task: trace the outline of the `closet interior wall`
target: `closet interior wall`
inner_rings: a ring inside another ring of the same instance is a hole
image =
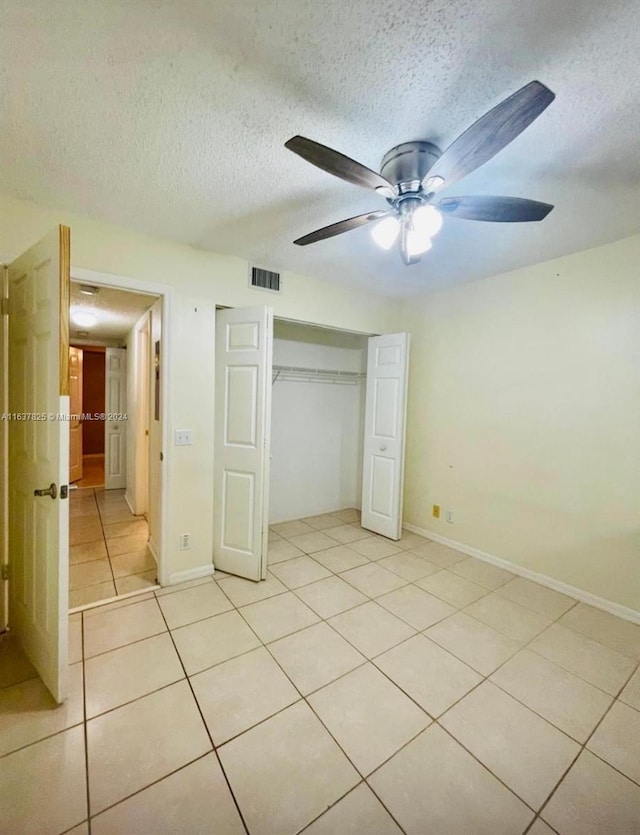
[[[360,508],[367,348],[367,336],[274,320],[271,450],[270,524],[315,515],[347,507]]]

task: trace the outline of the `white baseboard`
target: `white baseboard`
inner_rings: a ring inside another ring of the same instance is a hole
[[[450,548],[488,563],[507,570],[519,576],[526,578],[599,609],[631,622],[640,623],[640,611],[625,606],[598,596],[547,575],[542,574],[463,543],[458,542],[411,524],[406,523],[402,526],[407,530],[444,545]]]
[[[302,515],[298,514],[284,518],[269,518],[269,525],[283,524],[292,521],[299,521],[305,518],[311,518],[315,516],[335,514],[347,509],[354,509],[360,512],[360,507],[358,502],[353,504],[349,504],[342,507],[322,510],[317,510],[312,513]]]
[[[213,563],[195,568],[173,573],[170,575],[168,585],[174,585],[193,580],[204,578],[209,576],[213,576],[214,572],[214,568]]]
[[[135,516],[137,515],[135,512],[134,506],[131,500],[127,491],[125,491],[124,495],[124,499],[131,513]]]
[[[160,565],[157,550],[152,540],[150,538],[147,542],[147,548],[151,553],[158,569],[160,568]]]

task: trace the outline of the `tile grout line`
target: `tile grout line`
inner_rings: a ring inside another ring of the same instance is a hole
[[[294,688],[299,694],[301,698],[292,704],[296,704],[300,701],[303,701],[322,726],[346,759],[361,779],[357,784],[350,789],[345,794],[341,795],[325,810],[317,817],[320,817],[339,802],[343,799],[361,783],[366,782],[366,778],[358,768],[331,731],[326,725],[322,719],[317,713],[306,696],[302,694],[300,690],[281,665],[277,658],[273,654],[269,648],[268,644],[264,643],[260,637],[250,624],[246,620],[240,611],[237,610],[247,625],[254,633],[263,646],[267,651],[278,667],[285,676],[291,683]],[[288,705],[270,716],[269,716],[254,725],[254,728],[272,718],[292,706],[293,705]],[[405,830],[400,825],[383,802],[378,798],[379,801],[400,829],[402,833],[406,834]],[[319,624],[315,623],[294,632],[289,634],[291,635],[296,634],[300,632]],[[314,822],[312,820],[297,832],[302,832]],[[371,663],[365,658],[365,664],[357,665],[359,666],[353,669],[359,669],[367,663]],[[351,670],[339,677],[342,678],[355,670]],[[236,739],[244,733],[244,731],[234,737]],[[285,635],[280,637],[282,638],[289,637],[289,635]],[[424,730],[424,728],[416,734],[416,736]],[[420,709],[430,718],[422,708]],[[273,643],[281,638],[279,638],[271,642]],[[231,741],[232,740],[228,740],[224,744]],[[321,619],[321,622],[326,622]],[[318,818],[313,819],[317,820]]]
[[[224,767],[204,716],[183,662],[182,658],[176,645],[171,631],[168,626],[164,613],[156,598],[156,603],[164,621],[175,651],[181,665],[192,697],[199,714],[205,730],[210,742],[217,761],[223,775],[229,791],[239,815],[241,821],[247,835],[249,831],[247,824]]]
[[[365,664],[364,663],[353,669],[359,669],[367,663],[371,664],[409,699],[417,706],[419,710],[425,714],[431,721],[429,727],[433,724],[435,724],[448,734],[458,744],[475,760],[479,763],[482,768],[487,771],[511,793],[527,806],[535,815],[536,811],[530,804],[525,801],[509,786],[499,777],[491,771],[489,767],[481,761],[458,740],[445,728],[441,726],[437,719],[433,717],[419,704],[395,682],[391,679],[375,664],[374,659],[388,651],[413,638],[418,634],[423,634],[418,631],[413,635],[394,646],[389,648],[389,650],[383,650],[382,652],[370,659],[368,658],[362,653],[346,638],[339,633],[328,621],[323,618],[321,618],[320,622],[324,622],[349,644],[355,650],[361,654],[366,659]],[[396,750],[373,770],[370,774],[363,776],[363,779],[372,792],[374,793],[378,800],[388,812],[396,823],[398,823],[395,818],[387,808],[380,797],[376,793],[372,786],[368,782],[369,778],[412,742],[427,729],[423,728],[415,735]],[[359,774],[362,774],[352,760],[344,750],[329,728],[325,724],[321,718],[316,712],[311,704],[305,696],[302,697],[316,717],[321,723],[327,732],[334,740],[347,759]],[[293,632],[288,635],[281,636],[281,638],[275,639],[271,643],[286,637],[297,634],[308,628],[312,628],[316,624],[312,624],[302,628]],[[317,692],[325,687],[329,686],[338,680],[345,677],[355,670],[350,670],[339,677],[313,692]],[[472,690],[479,686],[486,681],[488,677],[483,677],[481,680]],[[252,727],[256,727],[272,717],[268,717]],[[468,695],[469,691],[456,701],[456,704]],[[295,590],[289,590],[300,600],[302,600],[295,594]],[[255,633],[258,640],[262,641],[261,637],[256,633]],[[269,645],[262,642],[265,648],[269,649]],[[441,716],[454,706],[451,705]],[[370,598],[368,602],[376,602],[374,599]],[[458,656],[453,656],[462,663],[466,663],[461,660],[456,657]],[[235,736],[235,738],[241,736],[243,732]],[[300,692],[294,683],[292,681],[293,686]],[[278,660],[274,658],[279,667],[280,666]],[[441,648],[443,651],[448,652],[448,650]],[[284,707],[279,713],[286,709]],[[286,675],[286,670],[282,672]],[[367,604],[359,604],[363,606]],[[301,601],[305,606],[304,601]],[[247,625],[251,628],[250,624]],[[477,674],[481,675],[483,674],[479,673]],[[508,660],[507,658],[504,663]]]
[[[579,756],[582,751],[586,746],[589,740],[593,735],[605,717],[608,713],[612,706],[619,698],[619,696],[622,692],[628,683],[628,681],[632,678],[635,673],[635,668],[630,674],[624,683],[621,687],[618,692],[618,696],[615,696],[611,697],[611,694],[605,694],[612,698],[612,701],[608,709],[603,716],[596,726],[593,730],[589,737],[581,747],[580,751],[576,757]],[[552,796],[555,791],[565,777],[568,772],[573,766],[575,762],[575,758],[567,770],[562,776],[558,782],[558,783],[541,808],[539,813],[534,811],[536,810],[533,810],[535,813],[534,819],[532,820],[530,824],[527,828],[527,832],[528,831],[538,818],[541,812],[544,807],[548,803]],[[554,619],[556,620],[552,620],[550,624],[540,633],[534,636],[527,642],[520,646],[514,655],[526,648],[527,648],[529,644],[542,634],[561,618],[567,612],[563,612]],[[294,589],[286,588],[285,591],[277,593],[278,594],[273,595],[258,601],[253,601],[254,603],[265,601],[280,596],[285,593],[290,592],[299,600],[303,603],[303,605],[307,606],[306,602],[299,597],[296,593],[296,589]],[[256,634],[249,623],[248,625],[251,630],[251,631],[255,633],[262,647],[266,648],[270,655],[274,660],[285,676],[290,680],[289,677],[286,672],[280,666],[280,665],[277,660],[272,654],[269,648],[269,645],[264,643],[260,637],[257,633]],[[323,622],[321,623],[326,623],[344,640],[357,651],[360,652],[357,648],[358,647],[353,647],[353,644],[349,643],[351,642],[343,636],[334,629],[331,624],[328,623],[327,619],[322,617],[316,612],[312,609],[310,610],[315,612],[314,613],[319,619],[318,623]],[[379,669],[375,663],[374,659],[378,657],[388,651],[389,650],[385,650],[377,655],[370,659],[365,656],[362,656],[365,658],[364,663],[353,669],[358,669],[362,666],[367,663],[371,663],[374,667],[385,675],[384,672]],[[489,680],[490,676],[495,672],[502,666],[508,662],[512,657],[513,659],[513,655],[512,655],[507,659],[493,671],[488,675],[487,676],[483,676],[482,680],[476,686],[480,686],[484,681]],[[242,615],[242,613],[240,612],[240,608],[243,608],[245,606],[252,605],[252,603],[245,604],[244,603],[242,607],[237,606],[230,599],[230,602],[234,610],[238,611],[238,612],[243,618],[243,622],[244,620],[246,624],[246,621]],[[311,624],[311,625],[303,627],[291,633],[285,636],[281,636],[281,638],[288,637],[309,628],[314,625],[318,625],[316,624]],[[442,647],[439,647],[450,655],[451,655],[466,666],[469,666],[466,662],[461,659],[459,659],[453,654],[449,652],[446,648]],[[479,760],[470,752],[469,752],[471,756],[475,759],[481,764],[483,768],[487,770],[491,773],[494,774],[487,767],[486,765]],[[302,699],[303,700],[308,704],[310,708],[314,713],[314,715],[317,715],[307,700],[307,697],[300,694]],[[400,691],[404,693],[404,692],[400,686],[395,682],[391,679],[389,679]],[[306,585],[310,585],[314,583],[315,582],[321,582],[322,577],[320,580],[315,580],[308,584],[303,584],[303,586],[300,586],[296,588],[301,588],[305,586]],[[368,594],[364,596],[368,598],[368,602],[376,602],[376,598],[371,598]],[[224,587],[222,586],[214,579],[214,580],[220,589],[224,594]],[[334,572],[329,569],[330,573],[330,576],[338,576],[340,575],[335,572]],[[419,704],[418,707],[430,718],[431,718],[427,711],[425,711]],[[407,584],[408,585],[413,585],[415,586],[415,582],[409,581],[407,581],[406,585],[402,587],[405,588]],[[459,702],[457,702],[453,704],[445,711],[440,715],[443,715],[449,710],[456,704]],[[343,611],[348,611],[354,608],[357,608],[358,605],[365,605],[363,604],[357,604],[356,606],[352,607],[350,607]],[[312,693],[317,692],[317,690],[322,689],[322,687],[328,686],[329,685],[324,685],[319,688],[318,687],[316,691],[313,691],[307,695],[312,695]],[[255,727],[265,721],[272,717],[267,717],[267,719],[265,719],[253,726],[251,727]],[[554,727],[552,722],[551,724],[548,719],[545,719],[545,717],[539,717],[542,718],[544,722],[545,721],[547,722]],[[247,730],[249,730],[250,729],[245,729],[245,731],[244,731],[232,738],[233,739],[234,739],[241,735]],[[464,611],[463,607],[459,609],[456,606],[452,607],[458,611]],[[394,752],[389,759],[394,756],[400,749],[401,751],[404,746],[404,744],[398,751]],[[519,797],[515,792],[507,786],[508,790],[512,793]],[[424,634],[424,630],[419,630],[415,633],[418,634]],[[498,590],[496,589],[492,590],[488,590],[486,594],[489,594],[493,592]],[[565,672],[572,674],[571,671],[566,671],[563,667],[558,667],[561,669]],[[292,681],[292,684],[298,693],[300,691]],[[339,677],[340,678],[341,678],[345,675],[349,675],[349,672],[353,672],[353,670],[352,670],[348,672]],[[439,725],[438,719],[434,719],[433,721],[441,727],[443,727]],[[604,760],[602,761],[606,763],[606,764],[613,768],[617,771],[617,769],[616,769]],[[167,630],[168,630],[170,635],[172,634],[172,630],[168,628],[168,624],[167,626]],[[551,663],[555,665],[553,666],[558,666],[560,665],[556,665],[549,659],[545,659]],[[455,739],[445,728],[442,729]],[[533,710],[526,705],[523,705],[526,709],[531,710]],[[327,731],[333,739],[333,736],[329,730],[327,728]],[[323,727],[327,727],[322,722],[318,716],[319,720],[323,726]],[[565,734],[567,732],[565,732],[560,729],[558,729],[561,733]],[[504,781],[502,781],[494,775],[492,775],[502,783]],[[312,822],[304,826],[306,828],[311,825]],[[408,694],[404,694],[413,701],[414,701]],[[189,681],[189,677],[186,673],[186,669],[185,671],[185,675],[187,678]],[[208,618],[205,618],[195,622],[200,622]],[[178,652],[178,656],[180,660],[182,664],[182,658],[181,660],[180,656]],[[408,640],[416,635],[412,635],[411,637],[404,640]],[[406,642],[404,641],[403,641],[399,644],[394,646],[399,646],[400,644]],[[175,647],[175,642],[173,643],[177,653],[177,647]],[[85,724],[86,722],[86,709],[85,711]],[[462,744],[456,739],[455,741],[459,744]],[[347,759],[350,763],[351,761],[349,757],[348,756]],[[378,561],[369,560],[369,562],[376,562]],[[278,638],[273,640],[275,641],[280,640],[280,638]],[[377,768],[381,768],[384,763],[383,763]],[[632,779],[627,777],[627,775],[621,775],[628,778],[626,779]],[[192,695],[194,695],[194,699],[196,700],[196,705],[197,703],[197,699],[196,699],[195,698],[195,694]],[[313,557],[312,553],[311,555],[306,555],[313,558]],[[340,748],[341,751],[342,749],[336,741],[336,743]],[[498,686],[500,685],[496,685],[494,684],[496,683],[492,682],[494,686]],[[467,697],[465,696],[469,693],[467,693],[461,698]],[[510,698],[516,698],[510,695],[512,694],[507,694],[512,697]],[[427,628],[427,629],[431,628],[432,624]],[[525,606],[523,608],[527,609],[529,608]],[[443,569],[439,567],[439,570],[443,570]],[[184,624],[184,626],[190,625],[188,624]],[[411,740],[405,744],[406,746]],[[375,769],[373,773],[379,769]],[[530,808],[529,804],[525,804]],[[344,542],[339,544],[344,545]],[[348,548],[348,545],[343,546]],[[232,740],[231,739],[226,741],[228,742]],[[593,755],[597,757],[598,755],[595,754]],[[365,783],[367,778],[364,778]],[[228,599],[228,597],[225,593],[225,597],[227,597]],[[517,602],[515,601],[510,601],[515,603]],[[415,587],[420,588],[421,587],[417,586]],[[395,613],[389,613],[393,615]],[[336,615],[332,615],[333,618]],[[481,620],[480,623],[484,623]],[[389,649],[393,649],[395,647],[393,647]],[[481,672],[480,675],[484,675]],[[575,677],[579,678],[581,677],[577,676]],[[329,682],[330,685],[333,682]],[[590,684],[590,682],[586,682],[586,683]],[[518,701],[520,700],[516,699],[514,700]],[[535,713],[535,710],[531,712]],[[422,731],[418,732],[422,734]],[[618,773],[622,774],[622,771]],[[350,789],[351,792],[354,789]],[[435,643],[439,646],[436,641]],[[216,750],[215,747],[214,745],[214,750]],[[157,599],[157,594],[156,596],[156,601]],[[576,603],[574,605],[577,605],[577,601]],[[164,612],[163,614],[163,619],[164,617]],[[468,615],[472,617],[474,616],[470,615]],[[424,637],[429,637],[425,635]],[[384,676],[388,678],[390,677],[386,676]],[[337,680],[339,679],[333,679],[335,680],[333,681]],[[277,714],[271,714],[273,715],[271,716],[275,715]],[[206,726],[206,721],[205,723],[205,728]],[[519,605],[523,605],[521,604],[516,604]],[[536,611],[534,610],[529,610],[532,611]],[[444,619],[449,616],[446,616]],[[236,657],[240,657],[238,656],[233,656]],[[224,659],[227,660],[231,660],[229,659]],[[225,663],[223,662],[218,662],[221,663]],[[216,665],[211,665],[214,666],[218,666]],[[201,672],[205,672],[203,671],[198,671]],[[329,578],[325,578],[323,579],[327,579]],[[165,618],[165,622],[166,624],[166,620]],[[605,645],[605,649],[607,648]],[[206,669],[210,669],[212,668],[208,668]],[[83,685],[84,687],[84,683],[83,681]],[[604,692],[606,691],[602,691],[600,692]],[[198,708],[199,710],[199,706],[198,704]],[[283,710],[285,709],[287,708],[283,708]],[[212,740],[212,744],[213,746],[213,742]],[[630,782],[634,782],[633,780]],[[503,785],[507,785],[505,784],[503,783]],[[277,575],[273,575],[276,576],[277,578]],[[214,616],[211,617],[215,617],[215,614]],[[591,685],[594,686],[595,688],[595,685]],[[419,735],[418,733],[416,736]],[[460,746],[463,747],[464,749],[464,746]],[[598,757],[600,760],[601,758]],[[350,793],[349,791],[347,794]],[[322,815],[318,816],[321,817]],[[573,608],[573,606],[572,607],[569,608]],[[401,617],[400,620],[402,620]],[[471,689],[475,689],[475,687],[474,688]],[[467,750],[466,747],[465,750]],[[360,785],[360,783],[357,784]],[[173,637],[172,640],[173,642]],[[84,651],[83,654],[84,656]],[[84,657],[83,660],[84,662]],[[183,668],[184,670],[184,665]],[[207,730],[208,732],[208,727]],[[226,778],[226,773],[225,776]],[[336,803],[338,802],[337,800]],[[192,692],[193,693],[193,689]]]
[[[84,488],[91,491],[93,500],[95,503],[101,530],[102,536],[100,540],[95,540],[94,543],[80,543],[83,544],[95,544],[99,542],[105,546],[106,556],[111,574],[111,581],[107,580],[83,586],[79,589],[74,589],[74,591],[82,591],[107,582],[112,582],[115,597],[119,596],[117,581],[125,579],[125,577],[136,576],[147,572],[133,572],[120,578],[116,578],[105,529],[105,524],[103,516],[103,512],[97,499],[96,488]],[[83,565],[88,563],[102,561],[105,557],[90,560],[86,560],[76,565]],[[128,512],[131,519],[126,521],[134,521],[138,519],[128,508]],[[127,534],[122,534],[113,538],[117,539],[129,535]],[[73,524],[73,517],[70,512],[70,524]]]
[[[124,704],[131,704],[144,698],[147,696],[160,691],[182,681],[186,681],[188,685],[195,702],[206,732],[211,742],[212,750],[208,751],[179,767],[163,775],[159,778],[144,786],[131,794],[119,799],[114,803],[100,810],[97,814],[91,817],[96,817],[145,790],[189,766],[212,753],[216,753],[216,758],[219,764],[228,786],[235,804],[240,813],[238,805],[234,795],[232,791],[221,763],[207,726],[192,688],[181,657],[165,621],[165,631],[156,635],[169,634],[175,652],[182,668],[184,674],[183,678],[152,691],[111,709],[99,715],[102,716],[124,706]],[[241,820],[244,826],[244,819],[241,813],[240,814]],[[129,646],[132,644],[127,644],[123,646]],[[248,831],[245,824],[245,830]],[[141,641],[131,642],[138,643]],[[156,637],[155,635],[148,637]],[[93,719],[98,717],[91,717]],[[160,609],[162,615],[164,616]]]
[[[101,540],[95,540],[95,543],[99,541],[104,544],[110,571],[114,591],[117,596],[117,588],[115,582],[115,578],[112,567],[103,526],[102,517],[97,499],[95,488],[86,488],[91,490],[92,497],[95,504],[102,535]],[[84,590],[86,588],[91,588],[92,585],[101,585],[101,583],[95,583],[87,586],[84,586],[74,591]],[[71,530],[73,523],[73,518],[70,511],[69,520],[69,526]],[[88,560],[84,562],[88,562],[100,561],[102,557],[97,560]],[[101,581],[105,583],[109,581]],[[72,591],[69,588],[69,593]]]
[[[188,767],[210,755],[213,751],[208,751],[198,756],[181,766],[172,770],[139,789],[123,797],[101,809],[89,818],[89,823],[94,819],[99,817],[108,811],[133,798],[150,788],[156,785],[166,779],[178,773]]]
[[[490,773],[504,785],[507,789],[532,810],[535,814],[533,821],[531,823],[532,826],[537,818],[539,813],[527,802],[522,798],[502,780],[490,770],[486,764],[485,764],[462,744],[459,740],[450,733],[444,726],[440,725],[439,718],[444,715],[463,699],[471,692],[476,689],[482,684],[486,681],[488,681],[492,684],[497,687],[508,696],[512,698],[520,704],[526,709],[530,711],[536,715],[541,719],[546,722],[552,727],[556,729],[559,732],[566,736],[580,746],[581,743],[577,740],[572,737],[565,731],[561,729],[556,726],[547,718],[542,716],[530,707],[522,702],[514,696],[506,691],[494,682],[490,680],[490,676],[492,676],[498,670],[512,659],[517,653],[522,651],[528,647],[530,643],[536,639],[537,637],[548,629],[554,624],[558,622],[565,614],[576,606],[577,606],[579,601],[574,601],[574,603],[565,611],[557,615],[555,618],[548,618],[552,621],[541,631],[543,632],[538,633],[531,638],[526,642],[519,647],[515,652],[506,659],[494,670],[485,677],[484,674],[472,667],[469,667],[483,677],[481,681],[476,684],[471,690],[467,691],[463,696],[447,708],[447,710],[440,714],[438,718],[433,718],[433,722],[435,723],[445,731],[459,744],[485,769]],[[430,716],[426,710],[425,712],[421,705],[420,705],[407,693],[395,682],[386,675],[375,663],[374,659],[378,657],[391,649],[393,649],[397,646],[399,646],[404,643],[416,635],[408,637],[410,638],[405,639],[398,644],[388,650],[386,650],[371,658],[372,659],[367,659],[367,661],[374,664],[376,668],[384,675],[397,687],[404,693],[404,695],[411,699],[418,707]],[[542,809],[548,802],[550,798],[557,788],[559,784],[564,778],[575,762],[580,754],[582,749],[581,749],[576,756],[576,757],[571,763],[569,767],[566,772],[562,776],[558,784],[554,788],[549,796],[541,808]],[[607,710],[596,726],[593,730],[589,737],[590,739],[593,734],[613,705],[617,699],[617,697],[612,697],[612,701]],[[484,599],[489,594],[498,592],[500,588],[501,588],[505,585],[511,581],[506,581],[505,583],[498,587],[494,589],[490,589],[487,591],[487,595],[483,595],[483,597],[478,599]],[[472,613],[465,612],[465,607],[456,610],[459,612],[463,612],[485,626],[488,626],[488,624],[484,624],[484,622],[478,619],[473,617]],[[444,647],[440,647],[443,651],[447,652],[459,661],[467,666],[471,666],[466,663],[466,662],[459,658]],[[437,621],[429,626],[426,630],[418,631],[417,634],[423,634],[425,638],[429,636],[424,635],[424,632],[431,628],[436,623],[441,622],[451,615],[446,616],[439,621]],[[520,604],[515,601],[508,601],[517,605],[522,606],[525,610],[533,612],[536,614],[542,614],[530,609],[522,604]],[[296,593],[296,589],[289,589],[303,604],[307,605],[304,600],[301,599]],[[566,671],[566,670],[548,659],[544,659],[555,666],[571,674],[570,671]],[[632,676],[634,675],[635,671],[634,671],[625,682],[623,687],[619,690],[620,694]],[[339,635],[349,643],[352,647],[358,651],[356,647],[347,639],[338,632]],[[328,621],[321,617],[322,622],[326,623],[333,628],[332,624],[328,623]],[[366,595],[369,599],[370,602],[377,602],[376,598],[372,598]],[[395,753],[397,753],[405,747],[404,745]],[[311,581],[313,582],[305,585],[310,585],[314,582],[320,582],[319,580],[317,581]],[[303,631],[303,629],[309,627],[305,627],[302,629],[296,631],[298,632]],[[437,642],[433,641],[437,646],[441,646]],[[409,582],[410,585],[415,585],[415,581],[414,583]],[[496,630],[494,629],[498,634],[503,634]],[[607,765],[611,765],[610,764],[603,760]],[[585,747],[588,741],[588,740],[584,743]],[[300,586],[296,588],[301,588],[305,586]],[[543,617],[547,617],[549,616],[540,615]],[[312,557],[312,554],[306,555]],[[334,573],[334,576],[340,576],[338,575]],[[289,634],[297,634],[295,632]],[[586,682],[584,683],[590,684],[590,682]],[[607,694],[605,695],[611,696],[611,694]],[[614,766],[610,766],[616,770]],[[406,586],[401,587],[406,589]],[[489,626],[489,628],[493,629],[494,628]],[[419,585],[415,587],[420,588]],[[356,606],[351,608],[358,608]],[[403,620],[404,624],[407,622]],[[632,783],[636,781],[631,780]],[[348,545],[344,546],[348,548]],[[379,595],[380,597],[385,595]],[[623,774],[622,776],[628,776]],[[369,560],[373,563],[374,561]],[[358,604],[361,605],[366,605],[364,604]],[[472,605],[471,603],[467,605]],[[349,611],[348,609],[344,611]],[[287,637],[286,635],[282,637]],[[631,779],[630,777],[626,779]],[[380,767],[382,767],[383,763]]]
[[[606,761],[587,748],[587,745],[610,712],[613,706],[618,700],[617,696],[612,701],[608,708],[593,729],[586,740],[581,746],[576,756],[562,775],[545,801],[538,811],[538,815],[541,817],[544,810],[550,802],[560,786],[585,750],[595,756],[600,760],[636,785],[640,785]],[[624,689],[635,673],[634,671],[625,682],[620,692]]]
[[[80,621],[81,627],[82,668],[83,709],[83,726],[85,757],[86,800],[87,808],[87,823],[88,835],[91,835],[91,808],[90,793],[89,770],[88,724],[87,717],[86,692],[86,676],[85,663],[84,640],[84,617],[82,612]]]

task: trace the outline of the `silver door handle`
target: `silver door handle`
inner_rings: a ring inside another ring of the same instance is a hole
[[[55,483],[51,483],[49,487],[45,489],[38,489],[34,490],[34,496],[38,496],[42,497],[45,496],[49,496],[52,500],[56,499],[57,495],[57,488]]]
[[[387,446],[385,444],[381,444],[380,447],[380,451],[384,452],[385,450],[386,452]]]

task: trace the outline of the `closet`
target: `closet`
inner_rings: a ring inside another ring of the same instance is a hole
[[[362,507],[362,526],[395,540],[401,535],[409,338],[405,332],[371,337],[283,320],[275,321],[270,307],[218,309],[216,320],[215,353],[214,475],[214,566],[222,571],[258,581],[267,575],[268,524],[319,514],[346,507]]]
[[[269,524],[316,515],[348,507],[360,507],[362,483],[363,445],[367,352],[367,336],[294,323],[275,319],[273,334],[271,420],[271,446]]]

